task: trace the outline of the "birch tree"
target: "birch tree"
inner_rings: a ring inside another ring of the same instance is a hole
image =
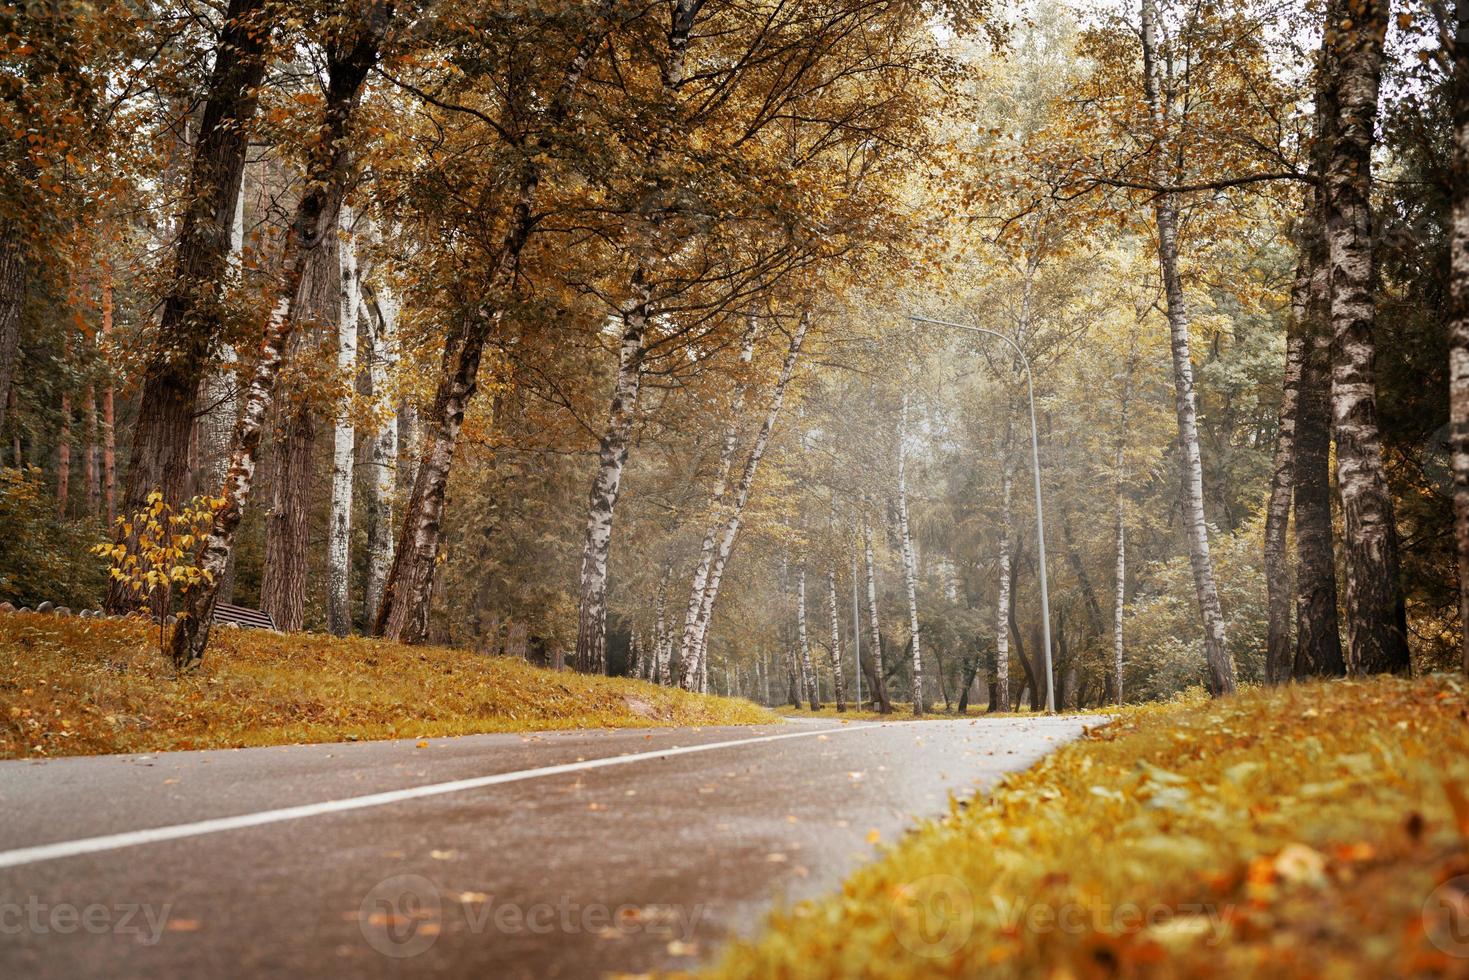
[[[1459,566],[1460,624],[1469,623],[1469,1],[1456,0],[1451,17],[1440,5],[1435,7],[1441,31],[1440,46],[1449,56],[1452,105],[1452,164],[1453,186],[1450,238],[1451,257],[1449,338],[1450,342],[1450,443],[1454,483],[1454,533]],[[1469,674],[1469,630],[1465,630],[1460,642],[1464,673]]]
[[[917,594],[917,581],[916,560],[910,531],[907,489],[907,428],[909,397],[906,391],[903,396],[898,429],[897,474],[897,499],[904,578],[909,616],[910,642],[912,651],[913,687],[913,714],[920,717],[924,711],[923,674]]]
[[[345,191],[350,161],[350,126],[367,76],[376,63],[391,20],[391,9],[377,0],[368,0],[361,9],[333,24],[323,43],[327,72],[321,119],[307,148],[305,185],[287,232],[275,305],[269,316],[233,439],[229,472],[211,529],[199,553],[204,582],[184,589],[184,611],[173,630],[170,646],[174,666],[181,671],[195,669],[207,650],[220,579],[228,563],[241,517],[252,488],[262,427],[273,398],[298,311],[294,310],[305,266],[332,236]]]
[[[339,384],[344,386],[337,406],[333,435],[333,459],[328,542],[328,630],[335,635],[344,636],[351,632],[350,579],[350,554],[356,433],[353,414],[358,347],[358,325],[361,303],[361,291],[352,211],[344,206],[342,210],[342,240],[340,246],[340,303],[336,365]]]
[[[796,610],[800,676],[809,709],[814,712],[822,709],[816,676],[811,657],[807,623],[807,595],[806,588],[807,572],[803,563],[797,573]]]
[[[151,491],[160,489],[166,501],[179,501],[188,472],[188,448],[197,408],[198,393],[221,329],[219,300],[229,268],[231,229],[239,197],[251,124],[256,111],[277,13],[265,0],[230,0],[224,15],[215,60],[204,92],[204,106],[189,172],[184,209],[174,249],[172,280],[164,301],[156,338],[150,346],[141,384],[141,397],[121,504],[124,514],[138,511]],[[125,612],[133,600],[121,583],[113,583],[107,601],[108,612]]]
[[[364,618],[370,621],[381,601],[383,589],[393,560],[394,548],[394,497],[397,489],[398,445],[398,395],[392,382],[397,373],[397,300],[389,284],[365,282],[364,287],[369,324],[369,375],[374,407],[374,433],[370,443],[367,518],[368,571],[364,595]]]
[[[1331,398],[1338,492],[1342,501],[1346,579],[1345,604],[1349,667],[1354,673],[1405,672],[1409,669],[1405,605],[1401,586],[1394,510],[1383,468],[1376,393],[1371,195],[1373,150],[1389,3],[1385,0],[1341,0],[1327,4],[1324,50],[1329,71],[1322,77],[1331,98],[1323,134],[1325,225],[1330,271],[1330,313],[1333,341]]]

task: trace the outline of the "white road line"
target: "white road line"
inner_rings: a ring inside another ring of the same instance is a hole
[[[881,727],[869,723],[687,746],[541,767],[425,785],[405,789],[135,831],[79,839],[0,852],[0,869],[89,854],[366,808],[497,785],[712,750]]]

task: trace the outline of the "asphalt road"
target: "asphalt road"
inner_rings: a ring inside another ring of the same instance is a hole
[[[771,904],[832,890],[851,870],[922,817],[945,812],[950,794],[964,797],[1081,733],[1085,718],[1034,718],[877,724],[800,721],[770,727],[601,731],[299,746],[259,749],[0,762],[0,977],[172,977],[424,975],[489,977],[579,977],[691,967],[715,952],[723,939],[755,929]]]

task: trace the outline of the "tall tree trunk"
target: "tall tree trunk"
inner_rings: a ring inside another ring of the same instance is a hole
[[[667,560],[664,564],[655,597],[655,630],[657,650],[657,680],[660,685],[669,686],[672,682],[672,641],[666,619],[666,603],[668,587],[672,570],[672,562]]]
[[[99,513],[101,501],[99,427],[99,419],[95,386],[89,383],[84,394],[85,408],[85,432],[84,473],[86,489],[87,513],[90,518],[95,519]]]
[[[798,570],[797,583],[797,614],[799,659],[802,681],[808,706],[813,711],[819,711],[822,707],[811,657],[807,623],[806,572],[804,565]]]
[[[605,636],[608,563],[615,508],[621,489],[621,481],[634,425],[643,364],[643,350],[649,307],[644,297],[624,316],[617,374],[613,392],[608,425],[600,441],[597,468],[589,491],[587,520],[581,566],[578,632],[575,660],[575,668],[584,673],[605,672]],[[681,674],[693,679],[687,683],[697,684],[697,664],[680,663]]]
[[[916,563],[910,532],[907,498],[906,469],[907,458],[906,449],[908,398],[906,392],[903,397],[900,417],[898,447],[898,503],[899,525],[908,609],[913,665],[913,715],[922,716],[924,709],[922,684],[923,676],[917,596]]]
[[[304,187],[285,237],[275,309],[268,320],[257,360],[244,394],[244,404],[232,442],[231,465],[210,533],[203,544],[199,563],[207,581],[184,590],[184,610],[172,635],[171,652],[176,669],[191,670],[202,661],[209,639],[220,578],[230,558],[236,532],[252,488],[262,427],[275,392],[297,317],[295,308],[305,266],[332,239],[346,185],[350,161],[349,126],[366,77],[377,61],[379,48],[390,22],[391,8],[380,0],[372,0],[357,16],[345,19],[335,28],[342,33],[327,46],[327,75],[321,124],[308,146]]]
[[[1279,684],[1289,679],[1291,672],[1291,571],[1287,551],[1287,536],[1294,484],[1295,444],[1301,378],[1309,337],[1307,333],[1310,284],[1310,269],[1303,255],[1298,264],[1292,288],[1282,395],[1264,533],[1264,565],[1266,577],[1268,614],[1265,677],[1266,683]]]
[[[0,431],[3,431],[11,398],[14,368],[19,348],[21,319],[28,283],[28,274],[24,249],[23,232],[17,219],[0,220]]]
[[[995,676],[1001,702],[1009,711],[1010,695],[1009,659],[1009,625],[1012,619],[1013,601],[1012,525],[1013,471],[1010,450],[1013,428],[1007,411],[1005,436],[1000,453],[1001,493],[1001,513],[999,525],[997,606],[996,617],[996,665]]]
[[[1333,88],[1332,116],[1325,135],[1325,225],[1330,267],[1330,301],[1333,342],[1332,409],[1337,466],[1337,482],[1343,510],[1346,577],[1345,609],[1348,640],[1348,667],[1355,673],[1406,672],[1410,665],[1393,505],[1384,472],[1376,399],[1371,195],[1373,146],[1389,4],[1386,0],[1363,0],[1347,8],[1329,3],[1324,45],[1332,68],[1326,83]]]
[[[102,393],[102,487],[103,509],[109,529],[114,527],[117,515],[115,488],[116,484],[115,393],[110,365],[106,367],[108,378]],[[107,263],[104,267],[102,286],[102,318],[101,333],[104,340],[110,339],[113,325],[113,279],[111,266]]]
[[[361,300],[359,273],[350,212],[343,208],[344,237],[339,246],[340,309],[338,319],[337,370],[339,383],[344,384],[343,395],[337,408],[333,434],[333,460],[328,543],[328,628],[333,635],[344,636],[351,632],[350,576],[351,570],[350,552],[356,435],[353,408],[357,368],[358,322]]]
[[[364,619],[370,623],[380,603],[394,555],[394,497],[396,492],[399,449],[397,399],[393,383],[397,362],[397,304],[391,290],[383,283],[365,292],[368,300],[370,358],[369,371],[377,428],[370,443],[367,518],[368,569],[364,597]]]
[[[1451,272],[1449,313],[1450,437],[1454,485],[1454,530],[1459,562],[1461,651],[1464,671],[1469,675],[1469,0],[1456,0],[1454,11],[1452,54],[1453,181],[1450,251]]]
[[[72,402],[69,384],[62,391],[60,405],[60,430],[58,435],[57,458],[57,513],[59,521],[67,518],[70,491],[72,422]],[[69,344],[65,344],[63,355],[64,360],[69,360]]]
[[[223,313],[220,301],[229,266],[230,232],[241,184],[251,125],[262,84],[276,11],[266,0],[230,0],[216,51],[184,199],[187,203],[176,240],[172,281],[165,296],[157,338],[150,349],[143,371],[139,412],[133,431],[132,450],[121,506],[126,515],[139,510],[150,491],[161,490],[166,501],[177,504],[183,493],[189,471],[189,450],[200,385],[215,352]],[[129,588],[114,582],[109,591],[107,610],[122,613],[134,603]]]
[[[534,229],[541,172],[538,157],[549,148],[539,139],[524,147],[523,169],[498,253],[493,258],[480,292],[487,298],[477,306],[464,311],[446,336],[436,396],[419,435],[403,441],[418,462],[381,601],[374,617],[372,634],[401,642],[416,643],[423,639],[440,547],[441,523],[446,501],[448,480],[468,403],[476,392],[478,374],[485,343],[496,334],[512,296],[522,252]],[[589,26],[549,103],[545,114],[551,125],[565,120],[589,59],[605,37],[606,19],[602,16]],[[405,411],[404,418],[415,429],[421,427],[415,413]]]
[[[699,626],[704,597],[707,592],[718,540],[725,517],[724,513],[729,477],[737,447],[746,394],[746,372],[752,359],[756,337],[756,320],[752,314],[747,319],[747,326],[739,357],[741,376],[737,382],[724,435],[712,497],[712,518],[703,540],[691,587],[680,648],[682,662],[703,662],[698,650],[701,637]]]
[[[1119,492],[1116,498],[1115,531],[1115,582],[1113,620],[1113,639],[1112,692],[1116,705],[1121,706],[1124,702],[1124,687],[1123,683],[1125,646],[1124,640],[1126,569],[1126,527],[1123,495]]]
[[[704,589],[696,622],[695,654],[702,664],[705,660],[712,613],[732,551],[742,524],[742,519],[763,457],[778,421],[786,393],[798,362],[811,320],[809,312],[803,314],[792,337],[775,386],[771,393],[765,418],[747,456],[733,498],[728,508],[709,577]]]
[[[1331,359],[1327,315],[1329,285],[1318,221],[1312,241],[1313,254],[1309,305],[1297,408],[1296,443],[1293,496],[1297,562],[1296,605],[1296,643],[1292,676],[1343,676],[1346,670],[1340,635],[1330,472],[1331,433],[1330,390]]]
[[[891,714],[892,708],[887,692],[883,661],[872,532],[870,525],[863,524],[863,542],[870,641],[870,654],[864,663],[873,698],[878,705],[880,714]]]
[[[578,626],[575,665],[583,673],[605,672],[605,636],[607,592],[607,572],[614,518],[636,413],[649,323],[653,315],[652,250],[646,247],[653,238],[651,231],[640,251],[622,308],[623,331],[607,426],[599,443],[598,464],[588,495],[588,514],[580,572]],[[669,23],[668,54],[661,68],[662,97],[671,107],[685,78],[687,51],[694,22],[703,0],[674,0]],[[650,194],[640,216],[655,232],[663,219],[664,209],[672,204]],[[697,690],[707,686],[707,665],[680,663],[680,672]],[[662,155],[671,125],[665,121],[654,135],[648,155],[654,166]]]
[[[835,566],[828,569],[828,603],[831,633],[830,657],[834,680],[834,693],[836,709],[839,713],[844,713],[847,707],[845,681],[842,664],[839,609],[837,600],[836,577]]]
[[[1178,224],[1176,200],[1170,194],[1159,194],[1154,206],[1161,274],[1165,290],[1167,318],[1169,322],[1182,469],[1184,519],[1197,600],[1204,632],[1204,656],[1210,692],[1216,696],[1236,691],[1235,663],[1227,642],[1224,621],[1215,581],[1204,508],[1203,477],[1197,418],[1197,403],[1190,349],[1190,319],[1184,296],[1178,262]],[[1156,0],[1141,0],[1145,93],[1160,133],[1166,133],[1170,122],[1172,93],[1166,88],[1157,48]],[[1170,178],[1160,157],[1157,184],[1166,185]]]

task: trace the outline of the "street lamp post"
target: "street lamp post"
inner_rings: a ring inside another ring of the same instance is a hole
[[[1022,364],[1026,375],[1030,425],[1039,570],[1045,662],[1047,711],[1054,714],[1055,706],[1047,567],[1037,428],[1031,368],[1028,358],[1018,344],[1005,334],[985,328],[909,314],[908,320],[997,337],[1014,349]]]

